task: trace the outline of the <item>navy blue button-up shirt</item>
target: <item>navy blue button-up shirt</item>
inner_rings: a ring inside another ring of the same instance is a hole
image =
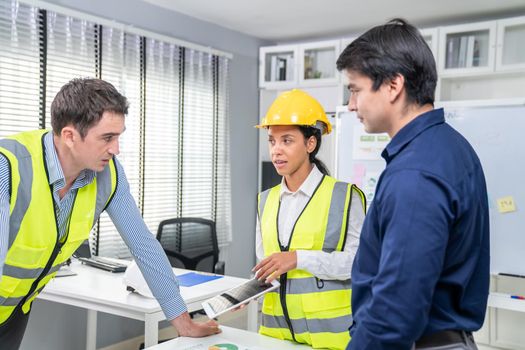
[[[352,337],[347,349],[410,349],[414,342],[422,336],[444,330],[458,330],[473,331],[479,329],[484,322],[489,286],[489,218],[486,185],[480,161],[469,143],[444,121],[443,109],[437,109],[420,115],[399,131],[382,153],[387,165],[378,182],[374,199],[364,223],[358,251],[352,268],[352,303],[354,322],[350,330]]]

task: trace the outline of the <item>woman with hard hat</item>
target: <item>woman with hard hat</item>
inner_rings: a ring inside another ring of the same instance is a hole
[[[326,168],[316,155],[321,145],[321,135],[330,133],[332,128],[322,107],[318,101],[303,91],[295,89],[283,93],[275,100],[258,128],[267,128],[270,156],[277,172],[284,177],[280,184],[259,194],[256,236],[256,251],[259,262],[253,269],[259,279],[269,281],[279,279],[281,285],[277,292],[269,292],[264,296],[262,325],[259,330],[261,334],[308,344],[315,348],[345,349],[350,339],[348,330],[352,322],[350,303],[351,297],[350,274],[359,241],[359,236],[365,214],[365,198],[362,191],[354,185],[338,181],[328,175]]]

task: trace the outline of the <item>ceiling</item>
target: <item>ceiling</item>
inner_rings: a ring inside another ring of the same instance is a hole
[[[143,0],[149,3],[252,36],[270,41],[281,42],[335,36],[342,36],[346,33],[357,33],[372,26],[383,23],[392,18],[401,17],[420,27],[454,23],[464,23],[465,21],[525,14],[525,0],[385,0],[379,1],[331,0],[169,0]]]

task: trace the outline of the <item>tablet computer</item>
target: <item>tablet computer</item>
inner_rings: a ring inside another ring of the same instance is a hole
[[[259,297],[268,292],[276,289],[280,286],[279,282],[275,280],[269,284],[254,278],[242,284],[203,302],[202,306],[209,318],[214,318],[226,312],[236,308],[250,301]]]

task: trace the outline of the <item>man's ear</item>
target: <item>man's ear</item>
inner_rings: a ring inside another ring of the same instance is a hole
[[[389,95],[390,102],[394,102],[402,96],[404,95],[404,89],[405,79],[403,75],[399,74],[398,74],[388,82],[387,83]]]
[[[60,137],[63,143],[67,145],[68,147],[72,147],[75,142],[77,141],[80,136],[79,134],[73,126],[69,125],[64,127],[63,127],[60,133]]]

